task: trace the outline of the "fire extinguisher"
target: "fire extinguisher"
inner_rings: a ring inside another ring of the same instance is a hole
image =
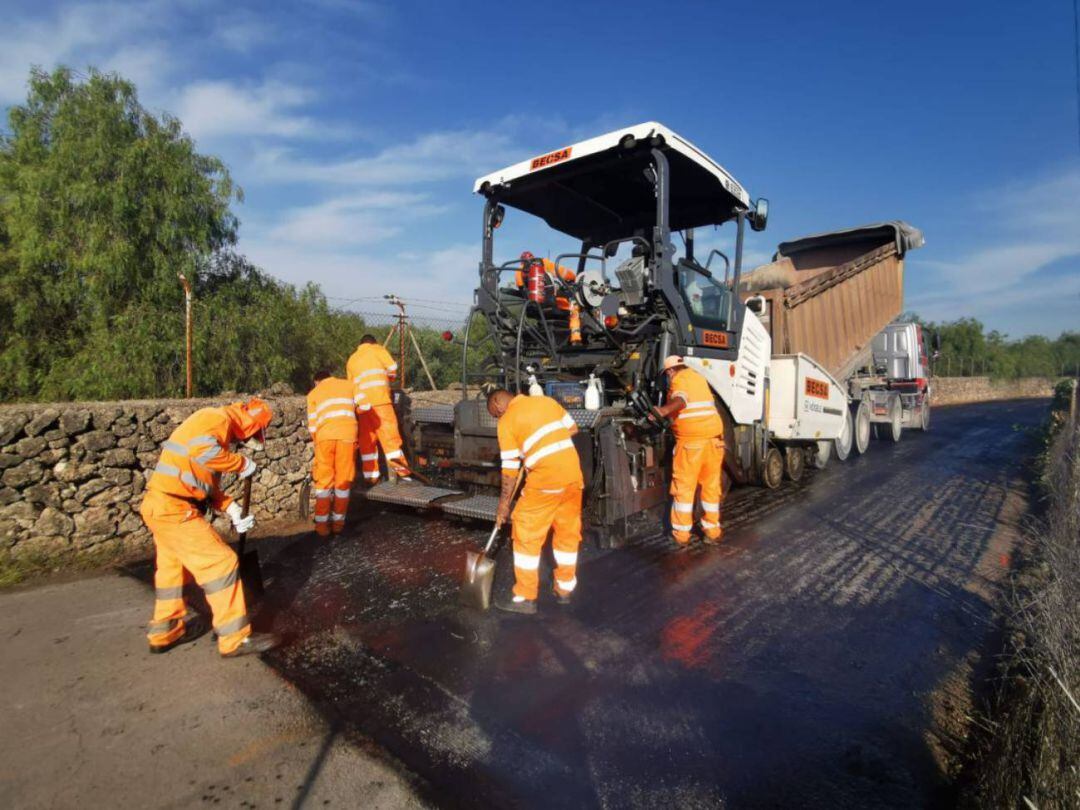
[[[545,304],[547,297],[548,286],[547,274],[541,260],[531,260],[528,265],[527,270],[527,277],[528,299],[538,304]]]

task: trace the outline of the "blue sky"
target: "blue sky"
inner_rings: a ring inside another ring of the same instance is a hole
[[[20,100],[30,64],[114,69],[136,82],[146,106],[178,115],[203,150],[222,156],[245,191],[240,248],[267,271],[290,282],[317,281],[336,302],[377,309],[368,299],[390,291],[456,316],[469,303],[478,259],[480,200],[471,193],[472,179],[514,161],[627,124],[657,119],[686,136],[731,171],[752,193],[771,199],[770,227],[747,242],[750,259],[763,260],[785,238],[885,219],[905,219],[923,229],[928,243],[907,262],[907,306],[934,320],[973,316],[1013,336],[1080,329],[1080,175],[1071,4],[1066,0],[1015,2],[633,3],[356,2],[325,0],[291,4],[175,2],[28,3],[0,0],[0,106]],[[566,242],[511,212],[497,257],[558,252]]]

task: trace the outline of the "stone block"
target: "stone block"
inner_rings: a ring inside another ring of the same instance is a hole
[[[85,434],[78,439],[78,445],[90,452],[102,452],[116,446],[117,440],[113,434],[104,430],[96,430]]]
[[[123,468],[109,468],[102,471],[101,475],[103,479],[114,485],[125,485],[130,484],[133,479],[133,474],[132,470]]]
[[[41,481],[44,474],[44,467],[36,461],[30,460],[5,470],[0,479],[8,486],[20,489],[27,486]]]
[[[24,430],[27,436],[34,437],[55,425],[58,421],[61,413],[55,408],[49,407],[39,412],[25,424]]]
[[[89,464],[62,460],[53,466],[53,476],[59,481],[66,483],[75,483],[87,480],[95,475],[95,469],[93,465]]]
[[[137,462],[136,456],[132,450],[125,448],[116,448],[102,453],[101,462],[105,467],[131,467],[136,466]]]
[[[31,503],[38,504],[46,504],[52,507],[60,507],[62,500],[58,488],[55,484],[43,484],[39,483],[26,487],[22,492],[22,497]]]
[[[93,411],[92,420],[94,429],[98,431],[108,430],[120,416],[121,412],[120,408],[108,406],[106,407],[98,407]]]
[[[15,412],[0,416],[0,446],[6,445],[17,436],[22,433],[25,426],[30,419],[28,414],[19,412]]]
[[[0,453],[0,470],[7,469],[17,465],[23,461],[23,457],[15,453]]]
[[[77,492],[76,499],[81,502],[86,503],[88,499],[112,487],[112,485],[108,482],[100,478],[94,478],[81,486]]]
[[[21,496],[17,490],[6,486],[0,486],[0,507],[13,503],[19,500]]]
[[[67,537],[71,535],[75,528],[75,521],[58,509],[48,505],[41,513],[34,525],[33,530],[35,534],[48,535],[56,535]]]
[[[16,453],[23,458],[33,458],[47,448],[48,444],[47,440],[42,436],[35,436],[23,438],[15,444]]]
[[[83,410],[69,410],[60,416],[59,425],[59,429],[67,436],[75,435],[84,432],[89,428],[91,417],[89,411]]]
[[[85,538],[99,538],[112,536],[115,532],[117,523],[112,511],[108,507],[102,506],[89,508],[75,516],[74,521],[76,535]]]

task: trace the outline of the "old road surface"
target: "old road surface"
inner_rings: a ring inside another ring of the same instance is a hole
[[[328,542],[307,538],[289,545],[265,569],[274,579],[261,619],[287,635],[290,644],[267,659],[341,730],[382,746],[418,779],[421,792],[437,805],[475,807],[849,807],[941,806],[950,800],[947,772],[963,744],[954,721],[994,639],[994,605],[1027,502],[1021,467],[1030,450],[1029,429],[1045,416],[1044,402],[986,403],[936,410],[931,432],[907,431],[899,444],[875,440],[866,456],[822,470],[776,492],[737,490],[725,510],[726,544],[677,555],[660,539],[613,551],[585,550],[574,605],[560,608],[543,588],[538,617],[461,609],[456,602],[465,551],[486,538],[482,525],[450,523],[366,504],[350,535]],[[504,549],[496,589],[507,589],[513,568]]]

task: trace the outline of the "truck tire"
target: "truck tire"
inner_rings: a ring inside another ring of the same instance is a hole
[[[856,450],[860,455],[865,453],[869,446],[871,435],[870,406],[868,400],[864,399],[859,402],[854,420],[853,431],[854,446]]]
[[[850,408],[848,408],[845,413],[844,420],[840,435],[833,441],[835,453],[838,459],[842,461],[846,460],[849,456],[852,448],[853,440],[853,420]]]
[[[930,400],[928,396],[925,396],[921,407],[920,420],[920,429],[923,431],[928,431],[930,427],[931,409]]]
[[[805,468],[805,451],[804,447],[789,446],[784,449],[784,472],[787,478],[794,482],[798,482],[803,476]]]
[[[812,461],[815,469],[821,470],[825,468],[829,460],[834,443],[831,441],[818,441],[816,444],[816,449],[814,453]]]
[[[770,447],[766,452],[765,456],[762,463],[761,476],[762,482],[764,486],[770,489],[776,489],[781,485],[784,471],[784,461],[778,449],[774,447]]]
[[[902,434],[902,419],[903,421],[902,405],[899,396],[895,396],[892,400],[890,407],[890,418],[888,435],[894,443],[899,442]]]

